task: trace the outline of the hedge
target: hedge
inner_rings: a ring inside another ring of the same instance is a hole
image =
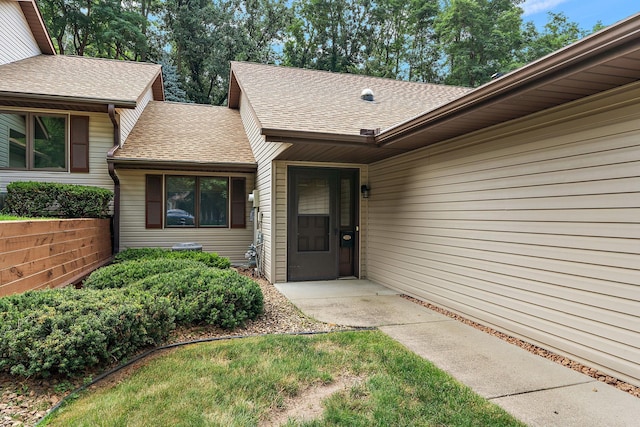
[[[228,258],[222,257],[215,253],[195,251],[173,251],[169,249],[159,248],[130,248],[118,253],[115,257],[114,261],[115,263],[133,260],[146,259],[168,258],[173,259],[188,259],[198,261],[203,263],[210,267],[214,267],[222,269],[229,268],[231,264]]]
[[[176,271],[188,268],[208,268],[205,264],[194,260],[184,259],[167,259],[160,258],[156,259],[141,259],[118,263],[107,266],[94,271],[83,283],[83,287],[93,289],[97,289],[120,288],[128,286],[146,277],[161,273]]]
[[[187,269],[150,276],[132,285],[133,288],[148,291],[156,295],[169,297],[176,312],[176,324],[191,324],[204,323],[230,329],[243,325],[246,320],[253,320],[263,313],[264,302],[263,295],[259,286],[256,282],[238,273],[234,270],[223,270],[212,268],[206,269]]]
[[[175,323],[174,311],[168,299],[134,289],[104,290],[77,290],[70,287],[62,289],[34,291],[0,298],[0,369],[17,375],[30,376],[46,376],[56,373],[71,376],[93,366],[111,363],[121,360],[147,345],[157,345],[166,340]]]
[[[102,188],[97,187],[66,184],[35,182],[14,182],[7,185],[7,193],[4,203],[3,212],[12,215],[28,217],[94,218],[104,218],[109,216],[109,206],[113,198],[113,192]]]
[[[260,287],[256,282],[230,269],[211,268],[196,260],[164,258],[160,257],[121,262],[95,271],[85,282],[85,288],[77,290],[73,288],[33,291],[0,298],[0,370],[23,376],[76,375],[94,366],[105,365],[126,358],[145,346],[159,344],[165,341],[176,325],[209,324],[231,329],[240,326],[263,313],[264,303]]]

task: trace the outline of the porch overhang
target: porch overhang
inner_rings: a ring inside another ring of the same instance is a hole
[[[380,146],[376,141],[375,135],[352,135],[303,131],[297,131],[263,128],[261,131],[267,142],[275,142],[291,144],[288,148],[278,155],[274,160],[353,163],[370,163],[408,151],[403,149],[393,147],[385,148]]]

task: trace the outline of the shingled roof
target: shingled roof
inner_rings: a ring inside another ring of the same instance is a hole
[[[54,102],[65,102],[99,104],[113,104],[117,107],[126,108],[134,108],[139,99],[149,87],[153,87],[155,99],[163,99],[163,91],[160,65],[155,64],[61,55],[40,55],[0,66],[0,98],[23,100],[27,99]]]
[[[124,146],[116,151],[111,160],[120,166],[139,167],[162,167],[174,169],[187,169],[232,170],[253,172],[256,168],[256,163],[238,111],[219,106],[150,101],[128,137]]]
[[[233,108],[238,106],[239,90],[245,93],[266,135],[270,130],[308,132],[323,134],[360,135],[360,129],[385,129],[450,101],[470,91],[468,88],[403,81],[365,76],[241,62],[231,62],[232,73],[229,106]],[[364,88],[373,91],[374,100],[369,102],[360,98]]]

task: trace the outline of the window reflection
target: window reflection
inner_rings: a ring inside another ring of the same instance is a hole
[[[167,176],[166,180],[166,188],[167,194],[166,201],[167,205],[166,218],[166,224],[169,226],[195,226],[195,203],[196,177]]]

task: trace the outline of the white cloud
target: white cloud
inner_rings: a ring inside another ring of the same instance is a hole
[[[527,0],[520,6],[524,11],[523,16],[527,16],[541,12],[545,12],[554,7],[558,5],[567,1],[568,0]]]

